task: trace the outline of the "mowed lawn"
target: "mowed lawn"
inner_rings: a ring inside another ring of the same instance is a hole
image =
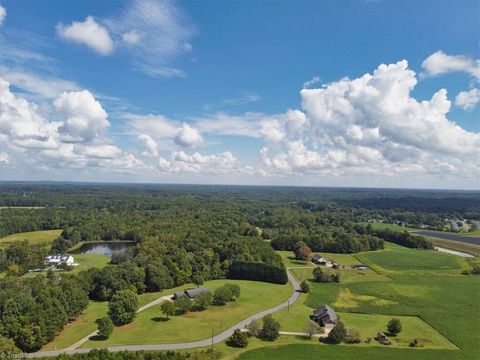
[[[204,312],[191,312],[187,314],[172,317],[167,321],[161,312],[160,305],[156,305],[138,314],[134,322],[124,326],[116,328],[108,340],[98,341],[93,339],[82,346],[84,348],[102,347],[107,346],[137,344],[170,343],[188,342],[207,338],[211,335],[212,331],[216,334],[251,315],[275,306],[285,301],[291,295],[292,289],[290,284],[279,285],[260,282],[237,280],[212,280],[204,285],[212,290],[226,283],[234,283],[240,285],[241,295],[238,301],[224,306],[211,306]]]
[[[293,251],[277,251],[275,252],[281,256],[284,263],[287,268],[292,267],[308,267],[315,266],[309,261],[304,261],[295,259]]]
[[[9,235],[0,239],[0,247],[5,247],[14,243],[20,241],[28,240],[30,244],[43,244],[47,245],[52,243],[56,238],[60,236],[62,230],[43,230],[41,231],[37,231],[18,233]]]
[[[98,328],[94,321],[100,318],[106,316],[108,304],[108,302],[98,302],[90,301],[90,302],[86,310],[74,321],[66,325],[62,332],[51,342],[46,344],[41,350],[47,350],[64,349],[96,330]]]

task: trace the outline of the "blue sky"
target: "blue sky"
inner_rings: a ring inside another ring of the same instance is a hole
[[[0,179],[26,179],[222,183],[259,184],[478,188],[480,173],[480,119],[478,1],[239,1],[69,1],[0,1],[4,14],[0,10],[0,49],[2,117],[0,124]]]

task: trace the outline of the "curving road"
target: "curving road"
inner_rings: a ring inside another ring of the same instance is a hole
[[[229,328],[214,336],[206,339],[192,342],[182,343],[160,344],[137,345],[115,346],[107,347],[108,350],[112,352],[119,351],[156,351],[177,350],[201,347],[206,347],[223,341],[229,338],[237,327],[241,329],[248,325],[251,321],[261,319],[266,315],[274,313],[284,309],[296,302],[300,295],[300,288],[298,282],[287,268],[287,273],[289,281],[292,286],[293,292],[287,301],[277,306],[253,315],[237,323]],[[90,348],[86,348],[82,349],[68,349],[49,351],[40,351],[35,353],[29,354],[29,357],[50,357],[57,356],[61,354],[71,354],[86,353],[93,349]]]

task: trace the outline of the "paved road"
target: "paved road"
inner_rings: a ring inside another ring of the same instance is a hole
[[[300,295],[298,282],[287,269],[288,278],[292,286],[293,292],[289,299],[285,302],[277,306],[251,316],[245,319],[216,335],[207,339],[185,343],[161,344],[138,345],[116,346],[107,347],[108,350],[113,352],[118,351],[142,351],[154,351],[177,350],[201,347],[206,347],[223,341],[227,339],[233,334],[234,330],[238,328],[242,329],[253,321],[263,318],[266,315],[274,313],[284,309],[296,302]],[[38,357],[57,356],[64,353],[67,354],[86,353],[93,349],[87,348],[82,349],[67,349],[51,351],[41,351],[30,354],[33,357]]]
[[[460,242],[476,245],[480,245],[480,237],[474,236],[464,236],[455,234],[451,234],[435,232],[431,231],[420,230],[418,231],[413,231],[414,234],[439,238],[440,239],[455,241]]]

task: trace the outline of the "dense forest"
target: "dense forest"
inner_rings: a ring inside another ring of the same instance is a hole
[[[408,247],[431,248],[431,243],[420,236],[376,230],[366,223],[373,219],[384,219],[392,222],[406,220],[434,224],[444,221],[444,217],[480,218],[480,194],[463,192],[426,192],[399,190],[281,188],[210,186],[99,185],[79,184],[4,184],[0,185],[0,237],[25,231],[60,229],[62,234],[51,245],[43,246],[20,241],[0,249],[0,270],[7,276],[0,280],[0,335],[23,351],[35,351],[55,336],[67,322],[76,318],[85,308],[89,300],[107,301],[119,290],[132,290],[138,294],[166,289],[185,284],[199,277],[204,280],[224,278],[247,279],[280,283],[288,282],[282,259],[273,249],[292,250],[298,242],[303,242],[314,251],[349,253],[382,249],[386,240]],[[65,253],[79,242],[94,240],[132,241],[136,244],[122,254],[113,254],[110,265],[100,269],[92,268],[75,274],[49,272],[46,276],[20,277],[29,270],[41,267],[46,254]],[[404,203],[405,198],[420,204],[413,213]]]

